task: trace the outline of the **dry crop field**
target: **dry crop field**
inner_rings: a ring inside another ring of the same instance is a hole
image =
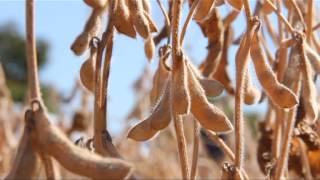
[[[67,104],[73,101],[76,93],[80,93],[80,102],[76,111],[72,113],[70,126],[65,126],[63,117],[56,123],[51,122],[48,110],[50,105],[44,101],[45,97],[39,78],[37,41],[35,23],[36,18],[35,5],[37,1],[25,0],[25,61],[27,72],[27,87],[23,105],[18,107],[8,87],[10,75],[6,74],[6,66],[0,68],[0,172],[2,179],[192,179],[237,179],[241,180],[258,179],[320,179],[320,137],[319,104],[317,76],[320,72],[320,22],[319,9],[316,0],[258,0],[253,4],[247,0],[153,0],[152,4],[158,6],[151,9],[150,0],[86,0],[82,2],[92,9],[91,14],[78,34],[74,34],[75,41],[70,45],[70,49],[75,55],[85,59],[79,71],[79,78],[70,96],[64,94],[56,99],[61,103]],[[108,119],[109,85],[109,76],[113,73],[111,61],[115,47],[115,37],[119,35],[143,39],[146,62],[156,61],[157,67],[155,71],[151,71],[148,65],[134,84],[134,89],[137,99],[131,112],[127,117],[123,133],[115,136],[109,133]],[[198,67],[188,56],[184,44],[190,23],[196,24],[207,41],[207,54]],[[234,24],[240,15],[245,17],[244,30],[238,38],[234,36],[235,29]],[[266,103],[266,111],[257,111],[258,116],[251,116],[244,111],[246,104],[249,109],[262,103]],[[164,20],[164,26],[159,28],[152,16],[152,9],[159,10]],[[78,131],[85,135],[75,141],[70,137]],[[235,57],[228,56],[231,45],[236,47]],[[226,15],[222,16],[220,11],[223,6],[230,7]],[[187,18],[182,18],[182,6],[187,6]],[[235,63],[235,68],[230,68],[230,63]],[[270,21],[271,14],[277,17]],[[275,52],[269,49],[274,46]]]

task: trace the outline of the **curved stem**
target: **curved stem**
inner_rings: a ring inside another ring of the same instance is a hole
[[[180,37],[180,43],[182,46],[183,42],[187,28],[195,12],[195,10],[197,6],[198,5],[200,0],[194,0],[187,16],[187,18],[183,26]]]

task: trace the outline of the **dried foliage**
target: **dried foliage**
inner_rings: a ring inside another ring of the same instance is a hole
[[[253,13],[248,0],[188,0],[189,7],[187,17],[180,29],[184,0],[168,0],[167,10],[159,0],[158,4],[165,21],[164,26],[160,29],[152,18],[150,0],[83,0],[92,10],[83,29],[72,44],[71,49],[78,57],[88,51],[88,56],[80,68],[78,80],[70,97],[59,99],[67,107],[77,93],[81,91],[81,103],[73,115],[69,128],[64,124],[62,116],[57,124],[53,123],[42,100],[38,77],[34,23],[34,0],[26,0],[26,32],[29,93],[24,109],[17,112],[6,84],[6,79],[1,66],[0,71],[0,173],[2,178],[11,179],[36,179],[43,178],[52,179],[71,178],[114,179],[148,179],[152,178],[167,179],[179,178],[188,179],[237,179],[242,180],[262,178],[275,179],[290,179],[295,178],[320,179],[320,140],[319,103],[317,85],[317,76],[320,72],[320,60],[319,25],[315,0],[299,1],[258,0]],[[134,39],[139,35],[144,40],[144,50],[148,64],[156,60],[157,68],[153,74],[149,64],[133,86],[137,96],[135,105],[127,117],[125,132],[118,137],[112,137],[107,126],[108,85],[114,41],[119,33]],[[192,20],[198,25],[207,41],[207,55],[198,67],[189,58],[183,44],[189,25]],[[267,112],[260,122],[252,121],[249,115],[244,112],[244,104],[253,106],[259,103],[265,103]],[[235,23],[244,11],[246,22],[245,29],[238,38],[234,38]],[[229,12],[223,17],[220,9],[225,6],[229,6]],[[232,46],[237,46],[235,56],[231,58],[229,52]],[[229,64],[235,64],[235,78],[229,71]],[[81,133],[82,137],[72,143],[71,138],[76,133]],[[255,74],[250,74],[249,65],[252,61]],[[270,14],[276,14],[276,20],[270,21]],[[106,29],[101,26],[107,14]],[[161,39],[168,39],[165,43],[161,44]],[[256,88],[256,83],[260,84],[261,88]],[[268,47],[274,47],[275,51]],[[253,135],[256,131],[258,136]]]

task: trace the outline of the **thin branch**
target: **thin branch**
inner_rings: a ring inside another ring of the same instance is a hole
[[[195,8],[196,9],[198,5],[200,0],[194,0],[188,14],[185,22],[182,29],[180,36],[180,43],[182,46],[183,42],[187,28],[195,12]]]
[[[314,0],[308,0],[307,7],[308,5],[307,14],[307,28],[306,37],[309,43],[311,40],[313,26],[313,22],[314,10],[313,5],[314,7]]]
[[[289,30],[291,34],[294,34],[295,30],[294,29],[291,25],[286,19],[280,11],[278,11],[278,10],[274,4],[269,0],[265,0],[265,3],[266,1],[277,15],[283,22],[286,26],[288,30]]]
[[[222,149],[222,150],[227,156],[230,160],[235,161],[235,156],[233,152],[228,146],[215,132],[204,129],[203,129],[205,133],[208,137],[211,140],[218,146]],[[248,175],[244,169],[241,169],[242,174],[245,176],[245,179],[249,180],[249,176]]]
[[[190,179],[193,180],[195,179],[197,171],[198,159],[199,150],[200,138],[200,127],[196,119],[193,119],[194,130],[193,135],[194,135],[193,144],[193,152],[192,159],[191,172]]]
[[[250,3],[249,5],[249,0],[243,0],[244,6],[245,11],[247,20],[247,23],[248,25],[251,17],[252,12],[251,14],[251,12]]]

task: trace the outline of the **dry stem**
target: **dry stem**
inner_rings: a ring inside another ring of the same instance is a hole
[[[197,9],[197,5],[198,5],[200,0],[194,0],[187,16],[187,18],[183,26],[180,36],[180,43],[182,46],[184,38],[184,37],[188,26],[195,12],[196,7]]]
[[[295,107],[289,111],[288,120],[286,128],[284,134],[284,140],[283,144],[281,148],[281,152],[279,158],[280,158],[277,162],[276,171],[274,179],[281,179],[284,173],[284,170],[288,160],[289,148],[290,143],[292,138],[292,134],[296,118],[297,107]],[[298,81],[299,82],[296,82],[293,88],[294,93],[299,97],[300,85],[301,82],[300,77]]]
[[[198,159],[199,150],[200,138],[200,127],[196,119],[193,119],[194,129],[193,149],[193,153],[192,160],[191,170],[190,179],[193,180],[195,179],[197,171]]]
[[[184,132],[182,119],[181,115],[178,115],[174,113],[176,112],[172,112],[176,134],[177,141],[178,145],[179,153],[181,168],[181,172],[184,179],[186,179],[190,177],[189,169],[188,165],[187,148]],[[173,3],[173,13],[171,26],[172,28],[172,33],[171,31],[172,37],[172,56],[173,62],[177,61],[178,59],[179,61],[178,56],[181,51],[180,47],[179,32],[179,25],[181,17],[183,0],[175,0]],[[171,109],[173,109],[172,106],[172,102],[171,105]]]

